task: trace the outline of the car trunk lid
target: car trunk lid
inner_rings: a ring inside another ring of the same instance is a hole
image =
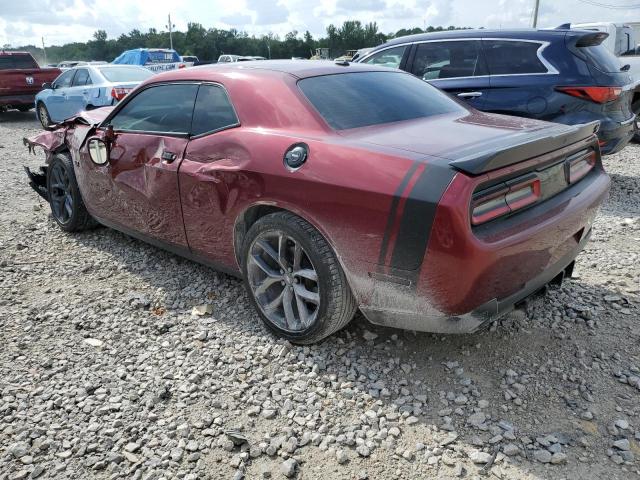
[[[345,131],[340,134],[366,144],[421,154],[447,163],[454,168],[472,175],[476,175],[524,161],[559,149],[594,135],[597,128],[597,122],[574,126],[556,124],[514,117],[472,111],[466,116],[447,115]]]

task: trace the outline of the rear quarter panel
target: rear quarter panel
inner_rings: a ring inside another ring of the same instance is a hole
[[[184,219],[190,246],[196,252],[234,269],[238,267],[234,251],[233,232],[237,221],[251,206],[268,205],[292,211],[310,222],[327,238],[346,268],[352,270],[363,263],[370,266],[376,265],[394,191],[413,164],[412,160],[359,150],[345,145],[306,138],[296,138],[256,129],[232,129],[190,142],[180,169],[180,188]],[[293,172],[284,167],[283,157],[286,150],[295,142],[305,142],[309,147],[309,158],[303,167]]]

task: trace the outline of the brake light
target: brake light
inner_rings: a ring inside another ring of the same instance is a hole
[[[619,98],[622,92],[622,88],[620,87],[581,86],[577,87],[559,86],[556,90],[575,97],[591,101],[597,103],[607,103],[615,100]]]
[[[185,64],[179,64],[178,69],[182,69],[187,67],[186,66]]]
[[[111,91],[111,97],[118,101],[122,100],[132,89],[130,88],[125,88],[113,87]]]
[[[571,184],[575,183],[586,176],[595,167],[596,161],[596,153],[592,151],[573,159],[569,159],[566,164],[567,178],[568,182]]]
[[[526,207],[538,201],[541,195],[541,184],[539,179],[534,175],[509,185],[505,184],[493,188],[475,195],[472,201],[472,212],[471,219],[473,225],[478,225]]]

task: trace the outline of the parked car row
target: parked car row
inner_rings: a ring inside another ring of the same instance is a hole
[[[10,108],[26,111],[33,108],[35,95],[41,90],[44,83],[53,81],[61,72],[59,68],[41,68],[29,52],[11,52],[0,50],[0,112]]]
[[[626,68],[601,44],[607,37],[607,33],[564,29],[511,31],[499,30],[467,30],[415,35],[392,40],[372,50],[360,58],[359,62],[402,69],[466,101],[473,107],[483,111],[551,121],[571,125],[600,121],[599,135],[602,154],[614,153],[623,148],[634,135],[635,128],[632,104],[639,95],[634,91],[635,83]]]
[[[558,283],[571,274],[576,257],[588,241],[596,212],[607,193],[610,181],[602,167],[595,122],[572,126],[482,112],[451,97],[418,77],[445,70],[479,68],[466,60],[453,62],[440,53],[435,62],[420,67],[419,76],[369,63],[280,61],[236,63],[177,70],[151,76],[114,107],[86,111],[26,141],[30,148],[42,147],[47,159],[40,172],[27,171],[31,186],[50,203],[52,215],[61,229],[71,232],[89,228],[97,222],[242,278],[250,300],[264,323],[275,333],[297,343],[315,343],[348,324],[358,307],[371,322],[392,327],[447,333],[470,332],[510,310],[552,282]]]
[[[141,82],[153,76],[153,72],[145,68],[131,65],[108,65],[81,66],[68,69],[52,82],[43,84],[43,89],[35,96],[35,105],[38,118],[44,128],[48,128],[51,124],[60,122],[84,110],[89,110],[100,107],[114,105],[124,97]]]

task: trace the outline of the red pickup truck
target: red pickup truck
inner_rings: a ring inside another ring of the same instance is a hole
[[[29,52],[9,52],[0,50],[0,113],[10,108],[15,108],[21,111],[27,111],[34,107],[35,96],[42,88],[42,83],[51,82],[62,72],[57,68],[41,68]]]

